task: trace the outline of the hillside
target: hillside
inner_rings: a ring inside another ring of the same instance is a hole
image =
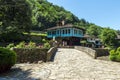
[[[80,19],[69,11],[66,10],[62,7],[60,7],[56,5],[54,5],[46,0],[30,0],[30,1],[28,0],[29,3],[31,7],[32,11],[32,19],[33,25],[32,29],[35,30],[44,30],[44,29],[56,26],[57,23],[62,20],[65,20],[65,23],[68,24],[72,24],[77,25],[77,26],[85,29],[86,33],[86,34],[90,34],[91,32],[91,30],[95,30],[96,31],[96,29],[99,30],[99,32],[96,32],[92,34],[91,35],[95,34],[95,36],[99,35],[100,33],[100,30],[103,28],[92,23],[90,23],[84,19]],[[95,29],[93,29],[94,27]]]
[[[70,12],[66,10],[62,7],[56,6],[58,5],[52,5],[54,4],[50,3],[46,0],[30,0],[29,2],[31,6],[32,10],[32,14],[33,16],[32,18],[34,26],[33,29],[36,30],[41,30],[51,27],[56,26],[57,23],[62,20],[66,20],[65,21],[66,24],[70,23],[79,25],[77,24],[80,23],[81,23],[82,27],[83,26],[90,24],[83,19],[80,20],[80,19]]]
[[[72,24],[85,29],[85,33],[90,35],[98,37],[100,35],[101,31],[103,28],[92,23],[90,23],[84,19],[80,19],[72,13],[71,12],[66,10],[62,7],[60,7],[56,5],[54,5],[46,0],[8,0],[1,0],[0,3],[0,35],[1,41],[5,41],[20,40],[18,39],[22,37],[20,36],[24,36],[23,33],[26,32],[30,32],[30,30],[41,31],[43,31],[45,29],[56,26],[57,24],[58,23],[63,20],[65,21],[65,24]],[[14,35],[14,39],[13,36],[10,35]]]

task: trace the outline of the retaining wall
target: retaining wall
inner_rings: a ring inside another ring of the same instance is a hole
[[[76,49],[84,52],[91,56],[92,58],[96,59],[96,58],[101,56],[105,56],[109,55],[109,51],[106,49],[96,48],[92,48],[79,46],[75,46],[74,48]]]
[[[57,47],[53,47],[49,49],[47,53],[47,57],[46,61],[53,61],[51,60],[55,57],[55,53],[57,52]]]
[[[55,47],[53,47],[49,49],[42,49],[38,48],[30,49],[18,48],[16,48],[12,49],[17,53],[17,63],[27,63],[25,62],[34,63],[38,63],[36,62],[43,60],[41,61],[47,62],[45,61],[50,61],[50,58],[53,56],[51,55],[55,53],[57,48]]]

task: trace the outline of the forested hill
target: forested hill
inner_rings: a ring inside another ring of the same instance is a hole
[[[0,38],[4,40],[2,41],[8,40],[7,38],[11,39],[12,41],[13,37],[10,35],[12,35],[16,36],[16,40],[18,40],[18,36],[19,37],[25,32],[29,32],[30,30],[34,30],[41,31],[48,28],[56,26],[58,22],[64,20],[65,22],[65,24],[72,24],[77,25],[77,26],[85,29],[85,33],[90,35],[93,36],[98,37],[99,34],[100,36],[101,31],[103,28],[92,23],[87,22],[85,19],[80,19],[69,11],[66,10],[62,7],[60,7],[56,5],[54,5],[46,0],[0,0]]]
[[[76,16],[70,12],[66,10],[62,7],[56,6],[58,5],[52,5],[54,4],[50,3],[46,0],[30,0],[28,1],[30,4],[32,9],[33,15],[32,19],[33,21],[34,26],[33,29],[37,30],[41,30],[51,27],[56,26],[57,23],[62,20],[65,20],[66,23],[73,23],[81,21]]]
[[[88,32],[89,34],[97,36],[99,34],[100,34],[101,29],[102,29],[101,27],[94,24],[88,22],[84,19],[80,19],[69,11],[66,10],[62,7],[60,7],[56,5],[54,5],[46,0],[28,0],[28,1],[30,4],[32,11],[32,21],[34,25],[32,29],[37,30],[43,30],[47,28],[56,26],[57,23],[62,20],[65,20],[66,25],[67,24],[71,23],[70,24],[78,25],[77,26],[85,29],[87,34]],[[92,31],[94,30],[95,32]]]
[[[84,28],[86,30],[86,33],[88,33],[91,32],[91,34],[95,34],[96,37],[98,35],[101,29],[103,29],[100,26],[97,26],[97,25],[87,22],[85,19],[80,19],[69,11],[65,10],[63,7],[60,7],[56,5],[54,5],[46,0],[28,0],[29,3],[31,7],[32,10],[32,22],[33,22],[33,28],[32,28],[33,30],[43,30],[47,28],[56,26],[57,23],[62,20],[65,20],[65,22],[66,24],[74,24],[74,25],[77,25],[78,27]],[[95,30],[96,32],[91,32],[92,31]],[[97,30],[99,31],[97,32]],[[98,33],[96,34],[96,32]]]

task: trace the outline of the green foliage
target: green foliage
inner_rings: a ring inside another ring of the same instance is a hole
[[[113,30],[108,28],[104,28],[101,33],[100,37],[102,41],[105,45],[106,46],[115,46],[116,42],[115,38],[117,37],[116,32]]]
[[[110,50],[109,51],[116,48],[114,47],[116,46],[108,46],[104,48],[106,49]]]
[[[47,42],[45,43],[44,44],[44,48],[50,49],[49,48],[51,47],[49,43]]]
[[[42,42],[45,43],[47,42],[46,39],[42,39]]]
[[[31,13],[32,14],[30,6],[26,0],[0,0],[0,5],[1,3],[0,8],[0,38],[2,38],[2,41],[10,41],[17,40],[21,38],[21,33],[24,32],[29,32],[31,28],[32,25],[31,22],[32,24],[31,19],[31,15],[32,17]]]
[[[37,48],[36,43],[30,41],[26,47],[29,48],[36,48],[36,46]]]
[[[21,42],[17,45],[16,44],[16,48],[25,48],[25,42],[23,42],[25,41]]]
[[[36,48],[36,46],[37,48],[36,43],[30,41],[27,45],[24,41],[22,42],[20,42],[17,46],[16,44],[16,48]]]
[[[118,47],[117,50],[111,50],[110,53],[110,57],[109,55],[110,60],[115,61],[120,61],[120,47]]]
[[[80,40],[80,43],[85,44],[88,42],[86,40],[82,40],[81,42]]]
[[[91,24],[87,30],[86,33],[87,34],[91,35],[89,36],[99,37],[100,33],[101,35],[101,30],[102,28],[94,24]]]
[[[94,24],[88,22],[84,19],[80,19],[73,14],[69,11],[66,10],[62,7],[56,6],[58,5],[52,5],[54,4],[50,3],[46,0],[0,0],[0,34],[1,41],[16,41],[20,40],[20,41],[24,40],[22,38],[27,31],[28,34],[30,30],[43,30],[51,27],[56,26],[56,24],[60,23],[60,21],[65,20],[65,24],[73,24],[81,28],[85,29],[86,33],[90,34],[90,35],[98,37],[98,36],[101,32],[101,30],[102,28]],[[41,36],[42,34],[36,34],[32,33],[29,35],[36,35]],[[47,36],[45,35],[43,33],[43,36]]]
[[[70,12],[65,10],[63,7],[60,7],[56,5],[54,5],[51,3],[50,3],[46,0],[27,0],[30,5],[30,6],[32,10],[32,21],[33,25],[34,25],[32,29],[37,30],[41,30],[51,27],[56,26],[57,23],[59,23],[59,21],[65,20],[66,23],[71,23],[78,22],[79,20],[77,17]]]
[[[29,43],[26,43],[23,41],[24,42],[20,42],[17,46],[16,44],[15,48],[31,48],[29,49],[34,48],[38,48],[38,47],[35,42],[30,41]]]
[[[79,26],[81,28],[85,29],[86,30],[90,25],[91,24],[84,19],[80,19],[79,21],[74,23],[74,25]]]
[[[109,56],[109,59],[113,61],[116,61],[116,56]]]
[[[14,43],[12,43],[8,45],[5,47],[8,49],[14,48],[15,44],[14,46]]]
[[[10,69],[12,65],[13,66],[16,62],[16,53],[15,52],[5,48],[0,47],[0,72],[2,72]]]
[[[42,36],[46,37],[48,35],[45,33],[37,33],[33,32],[29,33],[24,32],[23,34],[30,34],[32,36]]]

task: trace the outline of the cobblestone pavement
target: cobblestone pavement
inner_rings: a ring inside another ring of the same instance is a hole
[[[83,52],[73,49],[67,49],[59,48],[57,53],[56,54],[54,62],[43,63],[39,64],[16,64],[10,72],[0,75],[0,80],[120,80],[120,63],[108,61],[105,61],[93,59]]]

